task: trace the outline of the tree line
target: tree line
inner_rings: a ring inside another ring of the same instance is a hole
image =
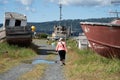
[[[91,22],[103,22],[107,23],[113,21],[111,20],[115,19],[115,17],[110,17],[106,18],[98,18],[84,19],[72,19],[62,20],[61,22],[57,21],[42,22],[28,22],[29,27],[30,26],[34,25],[36,27],[36,31],[39,32],[41,31],[46,33],[47,32],[53,32],[53,27],[60,24],[67,27],[70,27],[73,31],[78,32],[82,32],[82,30],[80,26],[80,22],[86,22],[84,21]],[[0,28],[2,25],[3,24],[0,24]]]
[[[34,25],[36,27],[38,32],[41,31],[51,31],[52,33],[53,30],[53,28],[55,25],[59,25],[60,24],[67,27],[71,27],[73,31],[80,31],[78,32],[82,31],[81,27],[80,26],[80,22],[86,22],[84,21],[93,22],[102,22],[106,23],[110,22],[114,19],[116,18],[113,17],[109,17],[111,18],[98,18],[84,19],[72,19],[62,20],[61,22],[57,21],[41,22],[30,22],[27,24],[31,26]]]

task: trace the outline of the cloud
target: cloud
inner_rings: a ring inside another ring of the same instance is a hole
[[[32,9],[32,5],[31,7],[32,3],[36,0],[15,0],[24,6],[26,8],[23,8],[27,11],[34,12],[36,11],[33,7]]]
[[[16,0],[19,2],[23,5],[27,6],[32,4],[33,0]]]
[[[35,9],[28,6],[26,6],[25,10],[28,11],[33,12],[37,11]]]
[[[64,5],[68,5],[81,6],[106,6],[111,5],[111,1],[115,1],[120,2],[120,0],[49,0],[47,1],[58,3],[58,4],[61,3]]]
[[[8,0],[0,0],[0,4],[7,4],[8,2]]]

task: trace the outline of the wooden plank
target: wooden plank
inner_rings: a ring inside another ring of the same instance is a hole
[[[0,33],[0,40],[4,39],[6,37],[5,30],[1,30]]]

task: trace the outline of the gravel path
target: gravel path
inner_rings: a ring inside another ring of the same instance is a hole
[[[44,76],[40,80],[65,80],[64,73],[63,73],[63,68],[64,66],[60,66],[60,64],[59,63],[58,60],[59,60],[59,58],[57,54],[55,59],[55,61],[57,61],[57,63],[54,63],[54,64],[48,64],[49,66],[47,67],[47,69],[45,70]],[[42,41],[42,43],[40,42],[41,44],[39,46],[41,46],[40,48],[41,50],[39,50],[40,52],[39,53],[42,53],[43,55],[39,56],[38,59],[40,59],[46,56],[45,55],[49,54],[49,53],[55,53],[54,49],[55,50],[55,47],[52,47],[51,45],[48,45],[46,44],[46,41]],[[39,41],[36,41],[36,42],[39,42]],[[36,43],[37,45],[38,43]],[[42,46],[41,45],[42,45]]]
[[[26,72],[31,70],[34,66],[35,65],[29,64],[21,64],[17,66],[12,68],[12,69],[2,74],[0,74],[0,80],[17,80],[18,77],[24,73],[26,73]]]
[[[18,77],[27,72],[31,70],[35,65],[36,64],[29,64],[21,63],[21,64],[15,67],[14,67],[10,70],[2,74],[0,74],[0,80],[17,80]],[[65,80],[64,74],[63,71],[64,66],[60,66],[59,62],[57,63],[48,64],[48,67],[47,67],[43,76],[40,80]],[[46,40],[37,40],[34,42],[38,47],[39,52],[40,54],[34,59],[45,59],[46,56],[51,53],[55,53],[54,49],[55,47],[50,46],[52,45],[47,45]],[[55,60],[55,61],[58,60],[59,60],[59,58],[57,54]]]
[[[65,80],[62,70],[63,67],[57,64],[49,64],[48,68],[46,69],[45,74],[42,79],[39,80]]]

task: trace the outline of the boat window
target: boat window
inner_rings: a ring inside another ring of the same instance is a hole
[[[56,29],[59,30],[59,28]]]
[[[5,21],[5,26],[9,26],[10,21],[11,20],[7,19]]]
[[[15,26],[21,26],[21,21],[20,20],[16,20],[15,22]]]
[[[62,32],[62,34],[66,34],[66,32]]]

